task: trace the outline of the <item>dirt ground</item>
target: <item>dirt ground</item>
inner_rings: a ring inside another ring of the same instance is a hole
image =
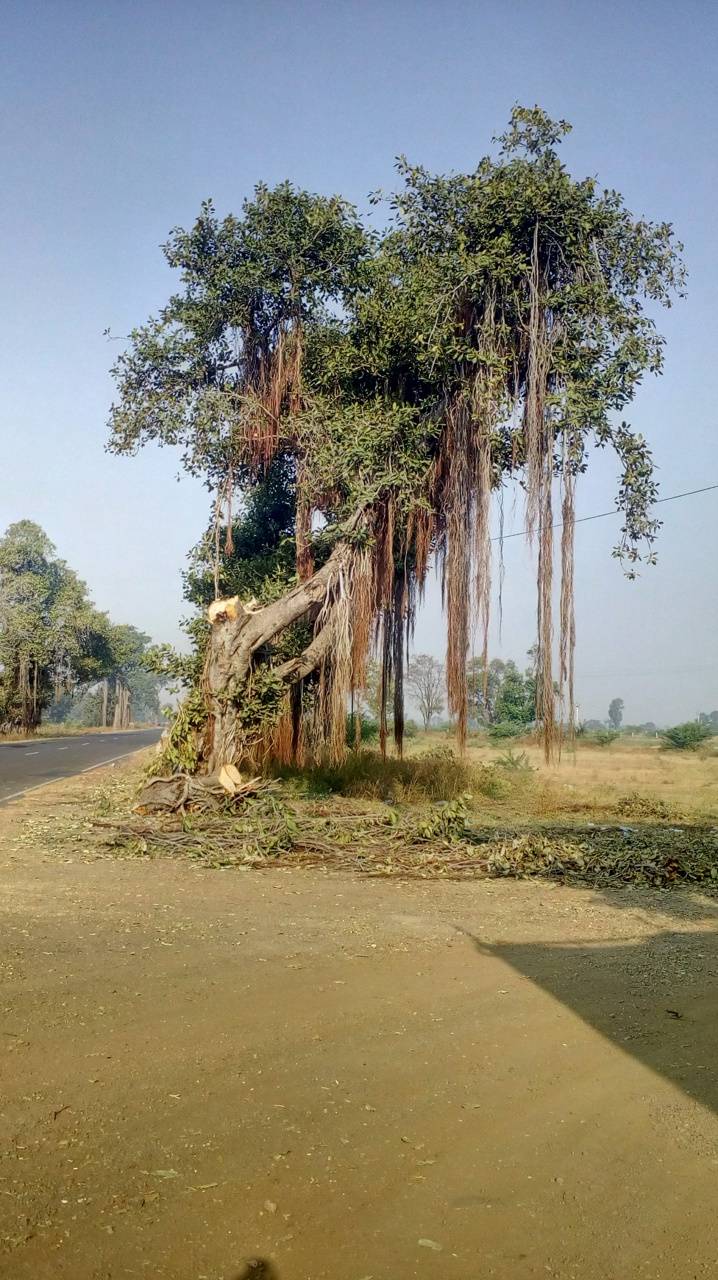
[[[68,793],[59,783],[7,807],[0,813],[0,898],[2,908],[0,1275],[5,1280],[122,1280],[238,1280],[249,1258],[267,1259],[277,1280],[546,1280],[687,1280],[718,1275],[718,997],[717,903],[682,893],[582,890],[529,882],[402,883],[302,871],[209,871],[181,861],[123,861],[20,841],[25,815],[50,815]]]

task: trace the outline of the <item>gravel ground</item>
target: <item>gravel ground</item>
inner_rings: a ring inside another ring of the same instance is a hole
[[[52,785],[5,807],[0,816],[1,1089],[0,1276],[9,1280],[117,1280],[131,1276],[167,1280],[240,1280],[249,1259],[264,1258],[275,1280],[546,1280],[687,1280],[718,1275],[716,1188],[718,1177],[717,903],[682,893],[583,890],[533,882],[407,883],[294,870],[210,871],[179,861],[119,861],[28,836],[27,817],[46,832],[53,813],[81,807],[87,781]]]

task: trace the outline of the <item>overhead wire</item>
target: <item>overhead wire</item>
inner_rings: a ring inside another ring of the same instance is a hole
[[[656,499],[652,506],[700,494],[718,489],[718,482],[709,485]],[[574,522],[576,524],[622,514],[619,508],[614,508],[610,510],[576,518]],[[494,542],[503,542],[512,538],[528,536],[528,530],[526,529],[496,536],[490,539]],[[551,526],[555,529],[561,528],[564,523],[560,521]]]

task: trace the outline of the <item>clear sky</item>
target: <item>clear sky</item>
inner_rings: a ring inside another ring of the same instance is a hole
[[[222,213],[237,209],[256,181],[289,179],[314,191],[340,192],[364,207],[369,190],[390,186],[397,153],[439,170],[472,167],[505,125],[513,102],[535,103],[574,123],[563,153],[576,175],[594,174],[622,191],[634,212],[673,221],[685,245],[690,274],[689,297],[661,319],[668,341],[665,376],[643,387],[630,418],[652,441],[664,495],[718,481],[716,334],[716,154],[718,11],[712,0],[493,0],[192,0],[44,0],[4,0],[0,49],[2,128],[0,404],[0,528],[23,516],[38,521],[88,583],[97,605],[165,640],[177,640],[183,559],[207,521],[208,497],[199,485],[177,477],[174,458],[157,450],[127,461],[105,455],[106,417],[112,394],[109,368],[118,348],[102,332],[124,333],[161,306],[174,283],[158,248],[173,226],[189,224],[209,195]],[[675,721],[718,706],[717,575],[718,492],[664,505],[658,567],[629,584],[609,554],[619,525],[614,518],[582,525],[577,534],[578,689],[582,715],[604,717],[611,697],[624,697],[626,720]],[[534,594],[527,548],[519,538],[507,543],[503,635],[493,654],[521,658],[534,638]],[[611,508],[616,475],[604,457],[580,489],[579,515]],[[432,589],[418,627],[417,647],[442,654],[438,593]]]

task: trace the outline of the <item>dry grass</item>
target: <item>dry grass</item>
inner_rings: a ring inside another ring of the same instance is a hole
[[[578,742],[574,752],[565,751],[557,765],[545,764],[542,747],[530,742],[486,743],[480,740],[469,741],[466,754],[467,764],[487,766],[503,754],[507,746],[526,754],[534,771],[534,784],[529,794],[525,788],[518,796],[517,818],[537,816],[570,818],[572,814],[598,817],[621,813],[621,803],[628,795],[661,802],[672,812],[696,819],[718,819],[718,750],[712,744],[698,752],[665,751],[655,739],[623,739],[603,748]],[[411,756],[451,743],[451,739],[443,732],[420,733],[410,744]]]
[[[470,741],[463,757],[448,734],[431,730],[409,741],[403,761],[391,755],[383,762],[378,751],[366,750],[349,756],[343,765],[299,771],[285,770],[282,776],[293,781],[301,794],[312,796],[336,795],[400,805],[420,805],[470,796],[469,808],[489,824],[603,821],[701,822],[718,820],[718,753],[713,746],[698,753],[665,751],[656,740],[619,740],[607,747],[579,743],[574,751],[565,751],[559,763],[546,764],[540,744],[514,741],[491,744],[481,739]],[[524,762],[526,768],[509,767]]]

